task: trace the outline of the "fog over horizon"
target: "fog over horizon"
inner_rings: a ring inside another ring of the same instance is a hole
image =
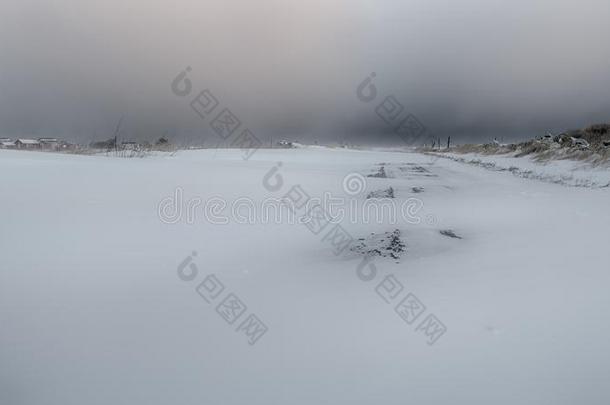
[[[401,141],[375,113],[375,106],[392,94],[435,135],[452,138],[459,143],[491,140],[494,136],[510,141],[610,120],[610,25],[607,20],[610,4],[607,0],[566,1],[562,0],[475,0],[453,1],[345,0],[173,1],[130,1],[24,0],[19,2],[0,0],[0,136],[57,136],[83,143],[112,137],[117,121],[124,116],[121,138],[152,141],[165,134],[177,142],[199,143],[203,140],[218,141],[207,120],[201,120],[188,105],[199,90],[208,89],[262,140],[285,138],[307,142],[345,142],[365,144],[397,144]],[[379,96],[373,103],[364,103],[355,96],[358,85],[374,71]],[[180,98],[171,91],[171,83],[188,65],[194,94]]]

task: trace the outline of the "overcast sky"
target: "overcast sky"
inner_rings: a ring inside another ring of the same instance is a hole
[[[154,140],[166,132],[176,139],[214,138],[208,120],[202,120],[188,105],[201,89],[210,89],[223,108],[227,107],[259,137],[358,142],[400,142],[390,127],[375,114],[375,107],[391,94],[433,133],[443,137],[451,133],[456,141],[522,138],[545,132],[580,127],[591,123],[610,121],[610,2],[606,0],[415,0],[176,0],[172,1],[148,0],[0,0],[0,133],[7,136],[54,135],[85,142],[110,137],[119,118],[124,115],[123,137]],[[370,103],[361,102],[356,95],[357,86],[374,71],[378,97]],[[171,82],[189,65],[192,93],[181,98],[172,92]]]

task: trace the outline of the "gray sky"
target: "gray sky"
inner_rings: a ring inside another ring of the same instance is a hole
[[[375,114],[375,106],[392,94],[433,133],[444,136],[451,133],[456,141],[487,140],[494,137],[525,138],[544,131],[574,128],[597,122],[610,121],[610,3],[606,0],[567,1],[563,0],[444,0],[238,0],[208,1],[112,0],[84,2],[80,0],[0,0],[0,133],[7,135],[57,135],[83,142],[110,137],[120,116],[125,115],[124,137],[153,140],[167,131],[177,139],[215,139],[207,120],[201,120],[189,106],[189,97],[178,97],[171,91],[170,82],[189,65],[194,94],[207,88],[261,139],[284,137],[303,140],[399,143],[391,128]],[[373,71],[379,98],[369,104],[356,98],[356,87]]]

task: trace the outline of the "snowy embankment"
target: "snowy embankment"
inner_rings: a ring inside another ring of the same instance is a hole
[[[499,172],[509,172],[516,176],[529,179],[534,179],[568,186],[598,188],[604,188],[610,186],[610,168],[606,166],[595,166],[585,162],[565,159],[559,160],[549,160],[541,161],[528,156],[522,157],[516,157],[512,154],[498,155],[485,155],[474,153],[433,153],[437,156]]]
[[[0,210],[3,214],[0,238],[0,404],[96,405],[117,404],[278,404],[282,405],[341,404],[607,404],[610,400],[610,325],[610,282],[608,241],[610,194],[607,189],[584,189],[534,181],[420,154],[303,148],[259,151],[247,162],[237,150],[201,150],[137,159],[0,151]],[[303,224],[265,221],[256,210],[252,221],[244,221],[245,209],[232,213],[218,205],[204,212],[204,201],[260,201],[285,195],[297,185],[315,198],[330,193],[349,204],[364,202],[369,195],[391,196],[398,207],[416,197],[424,206],[409,214],[422,220],[364,223],[361,216],[345,217],[341,224],[359,242],[351,254],[337,255],[325,232],[314,233]],[[269,329],[253,346],[240,325],[252,313]],[[238,320],[233,319],[221,303],[233,293],[247,306]],[[385,248],[370,267],[362,262],[361,251],[370,251],[370,244]],[[432,314],[447,328],[440,336],[420,325]],[[169,208],[159,215],[160,202],[173,198],[179,187],[182,212]],[[408,297],[426,307],[409,314],[399,304]],[[216,295],[204,291],[220,284],[226,287]],[[364,187],[344,181],[350,175]],[[216,280],[198,288],[212,274]]]

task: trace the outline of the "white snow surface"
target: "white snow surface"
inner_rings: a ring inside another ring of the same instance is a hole
[[[554,159],[542,161],[536,160],[529,156],[515,158],[514,154],[488,155],[473,153],[460,154],[454,153],[436,153],[435,155],[497,171],[506,171],[520,177],[577,187],[583,187],[602,188],[610,186],[610,167],[603,165],[593,166],[590,162],[565,159]]]
[[[237,150],[201,150],[133,159],[0,150],[2,224],[0,235],[0,404],[90,405],[95,404],[287,404],[610,404],[610,308],[609,189],[571,187],[526,179],[445,159],[433,160],[421,154],[304,148],[259,151],[247,162]],[[367,192],[392,186],[398,202],[414,197],[423,200],[422,216],[434,220],[394,225],[342,222],[355,238],[400,229],[408,250],[401,260],[377,259],[378,277],[367,283],[355,275],[360,258],[335,256],[328,245],[301,224],[211,224],[199,217],[194,223],[164,224],[157,215],[158,202],[182,187],[185,198],[220,196],[230,201],[245,196],[257,201],[283,195],[297,183],[315,197],[327,191],[343,197],[342,180],[349,173],[370,174],[378,163],[385,163],[392,178],[367,178]],[[197,284],[211,272],[242,300],[270,329],[254,346],[230,325],[194,291]],[[390,273],[405,287],[426,305],[426,313],[411,326],[404,322],[374,289]],[[433,346],[416,326],[428,313],[437,316],[448,330]],[[176,268],[194,250],[199,276],[193,283],[179,280]],[[280,161],[283,188],[272,192],[263,187],[262,179]],[[406,163],[425,168],[430,175],[400,170]],[[464,239],[447,238],[438,232],[449,228]],[[423,187],[424,191],[413,195],[412,187]]]

